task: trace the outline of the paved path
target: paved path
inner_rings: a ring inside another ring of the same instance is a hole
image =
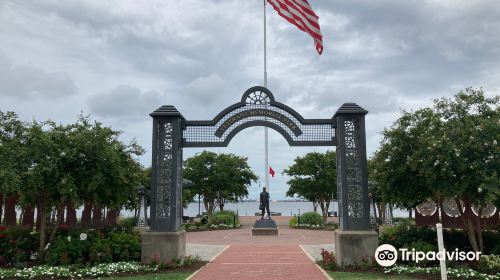
[[[188,232],[186,242],[193,244],[226,245],[243,245],[241,244],[254,245],[309,245],[332,244],[334,243],[334,232],[332,231],[314,230],[279,228],[279,236],[251,236],[251,228],[241,228],[243,229],[207,231],[193,232]]]
[[[230,245],[210,263],[203,268],[190,279],[199,280],[244,280],[248,279],[269,280],[279,280],[283,279],[292,280],[319,280],[330,279],[306,254],[298,245]]]

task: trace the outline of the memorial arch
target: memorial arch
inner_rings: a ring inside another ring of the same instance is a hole
[[[277,101],[269,89],[258,85],[245,91],[240,101],[226,108],[211,120],[186,120],[180,112],[172,105],[162,106],[149,115],[153,118],[152,175],[150,219],[150,231],[143,234],[143,262],[148,252],[154,251],[163,257],[182,256],[185,251],[185,233],[181,230],[182,161],[183,149],[193,147],[226,147],[236,134],[246,128],[254,126],[266,126],[277,131],[286,139],[290,146],[336,146],[337,162],[337,183],[339,203],[340,234],[336,233],[336,254],[343,254],[337,250],[348,251],[353,249],[350,243],[343,242],[342,238],[357,238],[361,232],[370,231],[365,128],[365,116],[368,112],[354,103],[344,103],[333,116],[323,119],[306,119],[293,109]],[[170,253],[161,253],[169,247]],[[166,248],[157,243],[162,240]],[[373,233],[369,239],[373,244]],[[352,232],[355,235],[345,235]],[[357,240],[364,244],[364,240]]]

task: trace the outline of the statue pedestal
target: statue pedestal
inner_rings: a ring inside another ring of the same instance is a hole
[[[141,262],[144,264],[148,264],[154,259],[159,258],[162,262],[166,260],[170,260],[175,257],[176,258],[184,257],[186,254],[186,233],[183,229],[175,232],[158,232],[146,231],[141,233],[141,239],[142,243],[141,250]]]
[[[378,246],[378,235],[376,231],[342,230],[337,229],[334,234],[335,244],[335,254],[337,265],[341,267],[352,265],[360,264],[365,257],[370,263],[375,255],[375,252]]]
[[[278,229],[276,224],[274,220],[270,219],[259,219],[261,220],[256,220],[252,228],[252,236],[271,236],[278,235]]]

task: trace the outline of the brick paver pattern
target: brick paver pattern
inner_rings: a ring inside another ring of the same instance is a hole
[[[327,279],[322,272],[309,258],[298,245],[232,245],[191,279],[200,280],[244,280],[248,279],[269,280],[322,280]]]

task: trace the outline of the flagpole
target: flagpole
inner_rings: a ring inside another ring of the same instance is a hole
[[[264,87],[268,88],[267,87],[267,38],[266,17],[266,0],[263,0],[263,12],[264,18],[263,16],[264,24],[263,22],[264,28]],[[268,192],[270,191],[269,188],[269,164],[268,143],[268,127],[266,126],[264,127],[265,141],[265,186]]]

